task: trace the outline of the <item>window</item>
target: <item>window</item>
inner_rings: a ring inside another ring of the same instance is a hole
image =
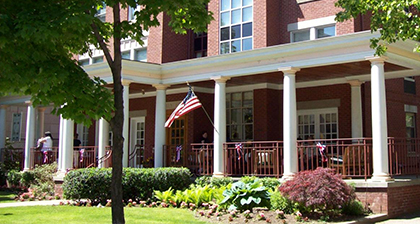
[[[227,119],[227,130],[228,140],[235,141],[244,141],[253,140],[253,94],[252,90],[247,92],[243,92],[231,93],[226,94]]]
[[[92,59],[92,64],[99,63],[104,61],[103,56],[99,56],[101,57],[96,57]]]
[[[130,51],[126,51],[121,53],[122,57],[122,59],[126,59],[130,60]]]
[[[109,138],[108,145],[112,147],[113,145],[113,133],[111,129],[109,132]]]
[[[103,2],[101,8],[99,8],[96,14],[96,17],[99,19],[103,22],[105,22],[106,14],[106,6],[105,2]]]
[[[145,48],[141,49],[138,49],[134,50],[134,60],[141,61],[142,61],[146,62],[147,60],[147,49]]]
[[[405,77],[404,80],[404,92],[407,93],[412,94],[416,94],[416,88],[415,81],[414,77]]]
[[[194,57],[197,58],[202,57],[206,57],[207,55],[207,33],[201,32],[203,33],[194,33]]]
[[[335,36],[335,25],[326,27],[320,28],[318,28],[316,29],[317,33],[317,38],[323,38],[328,37]]]
[[[253,22],[253,11],[252,0],[221,0],[220,31],[220,54],[236,52],[252,49]]]
[[[135,19],[135,12],[140,10],[140,7],[138,6],[134,7],[128,7],[128,20],[130,21]]]
[[[77,130],[78,138],[79,138],[81,142],[80,146],[88,146],[89,130],[89,128],[81,124],[78,124],[77,126]]]
[[[336,23],[333,15],[328,17],[318,18],[317,19],[309,20],[288,24],[288,31],[290,32],[290,36],[291,42],[297,42],[317,39],[329,37],[336,36]]]
[[[293,32],[293,42],[297,42],[302,41],[310,40],[310,31],[308,30],[305,31]]]
[[[298,111],[298,120],[297,118],[298,126],[298,138],[305,139],[312,135],[316,139],[334,139],[338,138],[338,117],[337,108],[329,108],[327,109],[318,109],[302,110]]]
[[[20,113],[13,113],[12,124],[12,130],[11,137],[11,141],[20,141],[21,124],[22,118],[22,114]]]
[[[83,60],[79,60],[79,64],[82,66],[90,65],[89,64],[89,59],[81,59]]]
[[[412,138],[416,138],[416,119],[415,121],[416,114],[414,113],[406,113],[406,134],[407,138],[411,139]]]

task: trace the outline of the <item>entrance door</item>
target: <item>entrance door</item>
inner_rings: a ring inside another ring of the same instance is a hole
[[[166,150],[166,162],[167,166],[183,166],[185,159],[185,154],[187,149],[186,145],[187,137],[187,122],[185,115],[175,120],[169,129],[167,145]]]
[[[129,167],[133,167],[140,168],[141,167],[144,156],[144,152],[145,130],[145,117],[137,117],[135,118],[131,118],[130,129],[131,129],[130,136],[131,134],[130,141],[129,163]]]

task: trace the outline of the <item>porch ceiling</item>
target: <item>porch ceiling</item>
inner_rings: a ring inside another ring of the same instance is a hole
[[[301,69],[296,75],[296,82],[303,82],[324,80],[349,77],[354,76],[370,74],[370,61],[359,61],[361,62],[356,62],[333,65],[308,68]],[[265,83],[276,84],[283,84],[283,76],[282,72],[272,72],[268,73],[235,77],[228,81],[226,85],[227,87],[248,85]],[[130,86],[130,94],[137,93],[146,93],[155,91],[154,87],[148,84],[132,83]],[[214,89],[214,80],[206,80],[208,81],[192,82],[191,86]],[[408,68],[390,63],[385,63],[385,72],[392,72],[409,69]],[[171,85],[170,89],[185,88],[185,84],[178,84],[176,85]]]

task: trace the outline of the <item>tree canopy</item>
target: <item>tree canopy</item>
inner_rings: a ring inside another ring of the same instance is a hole
[[[143,31],[160,24],[158,17],[163,12],[171,18],[169,24],[176,33],[185,34],[190,29],[196,32],[207,31],[207,25],[212,19],[212,13],[207,11],[208,0],[55,0],[35,1],[31,0],[0,0],[0,95],[15,94],[32,95],[33,105],[53,105],[58,113],[79,123],[90,124],[92,120],[102,117],[110,121],[113,133],[112,162],[112,223],[124,223],[121,177],[122,173],[123,127],[124,122],[121,74],[122,67],[121,40],[130,37],[142,44]],[[105,59],[112,73],[113,83],[113,99],[110,91],[102,85],[106,83],[97,78],[91,79],[74,58],[75,55],[88,53],[91,45],[103,50]],[[128,21],[121,17],[121,9],[129,7],[136,8],[140,5],[140,10],[136,11],[134,20]],[[106,4],[108,13],[112,19],[104,22],[97,17],[98,10]]]
[[[420,7],[420,0],[339,0],[335,3],[337,7],[341,7],[343,10],[336,15],[336,20],[340,22],[353,18],[357,18],[361,14],[363,15],[368,13],[371,14],[371,23],[370,21],[371,32],[380,31],[380,38],[373,38],[371,41],[371,47],[376,50],[376,55],[382,55],[386,52],[388,44],[394,43],[400,40],[403,41],[410,39],[416,41],[420,41],[420,15],[419,11]],[[420,47],[418,44],[414,50],[415,51],[420,52]]]

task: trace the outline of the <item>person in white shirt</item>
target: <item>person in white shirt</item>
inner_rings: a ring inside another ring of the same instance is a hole
[[[38,140],[38,144],[40,145],[42,143],[41,151],[51,151],[53,146],[53,139],[51,134],[48,130],[46,133],[45,131],[45,137],[43,137]]]

